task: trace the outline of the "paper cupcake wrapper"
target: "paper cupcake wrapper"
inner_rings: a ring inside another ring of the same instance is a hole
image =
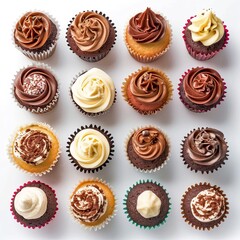
[[[89,112],[84,111],[74,100],[72,96],[72,93],[71,88],[74,83],[75,83],[78,78],[79,77],[86,72],[87,72],[87,70],[83,70],[83,71],[78,73],[73,79],[70,85],[69,92],[70,98],[71,96],[72,101],[76,107],[80,110],[80,112],[89,117],[94,117],[101,116],[107,113],[111,110],[114,103],[116,102],[117,94],[116,87],[115,90],[115,94],[113,102],[111,107],[108,109],[107,110],[95,113]]]
[[[125,101],[133,108],[141,114],[144,115],[152,115],[157,113],[163,109],[172,99],[173,95],[173,86],[171,81],[167,75],[162,71],[158,69],[145,66],[147,67],[141,67],[143,68],[139,69],[128,76],[123,82],[121,88],[122,95]],[[148,111],[144,111],[139,109],[134,105],[132,104],[127,95],[127,90],[128,84],[133,76],[143,69],[153,70],[156,71],[163,77],[168,88],[168,97],[165,102],[160,108],[153,110]]]
[[[20,102],[16,99],[14,91],[14,87],[15,81],[19,73],[23,71],[25,69],[29,67],[35,67],[44,69],[48,71],[54,76],[55,76],[52,69],[49,65],[42,63],[34,63],[32,64],[22,68],[18,71],[16,73],[12,81],[11,91],[11,95],[14,101],[18,106],[19,107],[33,113],[40,114],[50,112],[56,105],[58,101],[59,97],[59,83],[56,78],[55,78],[57,82],[58,86],[56,93],[52,100],[47,106],[43,107],[34,108],[30,108],[19,103]]]
[[[149,126],[141,126],[136,129],[132,129],[128,135],[125,141],[125,154],[126,158],[131,165],[136,169],[141,172],[148,173],[150,173],[155,172],[159,170],[165,166],[169,160],[171,155],[171,146],[169,137],[160,129],[158,127],[151,125],[147,125]],[[152,127],[158,129],[163,135],[167,143],[169,149],[168,150],[168,155],[165,161],[159,166],[152,169],[143,169],[139,168],[133,164],[129,157],[128,153],[127,152],[128,143],[133,134],[140,129],[146,127]]]
[[[216,171],[224,165],[225,165],[225,161],[229,160],[228,159],[229,154],[229,150],[228,143],[227,143],[225,138],[223,139],[227,146],[227,149],[224,161],[218,166],[215,167],[209,166],[209,169],[205,170],[200,170],[196,169],[189,165],[184,157],[184,144],[187,139],[188,139],[189,135],[193,133],[194,131],[198,130],[207,129],[203,127],[202,128],[198,127],[197,129],[194,129],[189,132],[184,138],[182,141],[181,146],[181,152],[180,154],[182,158],[184,163],[191,171],[200,172],[203,174],[205,173],[209,174],[209,172],[210,172],[214,173],[212,172]],[[203,166],[205,167],[204,164]]]
[[[113,213],[106,218],[101,224],[94,226],[88,226],[83,223],[74,216],[71,209],[71,204],[69,207],[69,212],[71,216],[72,214],[73,219],[85,229],[92,231],[97,231],[102,229],[106,227],[109,223],[115,216],[117,212],[117,199],[112,189],[113,189],[110,185],[110,184],[103,180],[98,178],[91,178],[89,179],[80,181],[78,184],[77,183],[74,189],[71,193],[70,196],[72,195],[72,193],[81,183],[88,182],[98,182],[107,186],[112,193],[114,198],[114,202],[115,202]],[[70,198],[70,203],[71,201],[71,196]]]
[[[191,68],[193,69],[187,69],[189,70],[185,71],[183,75],[181,76],[180,81],[177,88],[179,97],[181,101],[187,109],[188,109],[193,112],[200,113],[202,113],[210,111],[214,108],[217,108],[218,105],[222,105],[221,104],[224,100],[226,96],[227,90],[227,89],[226,83],[222,77],[221,80],[222,78],[223,88],[223,94],[220,100],[214,105],[213,105],[207,109],[196,109],[192,107],[186,102],[184,100],[182,97],[181,92],[181,87],[183,83],[183,81],[186,75],[194,69],[196,68]]]
[[[107,19],[109,23],[113,28],[115,32],[115,38],[113,43],[111,47],[111,48],[107,49],[109,50],[102,53],[97,54],[99,55],[93,57],[89,56],[80,56],[75,53],[71,47],[68,41],[67,34],[68,36],[68,30],[75,18],[78,14],[78,13],[71,19],[66,30],[66,36],[67,44],[70,50],[80,58],[85,61],[90,62],[97,62],[104,58],[110,51],[112,49],[116,42],[117,33],[115,25],[110,18],[103,13],[96,10],[95,11],[91,10],[90,12],[93,12],[101,15]],[[82,12],[88,12],[89,10],[85,11]]]
[[[31,59],[35,61],[40,61],[48,58],[52,56],[56,48],[60,33],[60,27],[58,21],[54,18],[48,13],[44,11],[34,10],[30,11],[27,12],[39,12],[43,13],[49,17],[49,18],[55,25],[57,29],[57,33],[56,37],[54,41],[49,47],[48,49],[38,53],[23,49],[15,43],[14,36],[14,32],[16,24],[18,21],[26,12],[22,14],[21,15],[15,22],[12,32],[12,41],[14,46],[26,56]]]
[[[19,129],[24,128],[28,126],[35,125],[42,126],[40,127],[46,128],[50,131],[56,136],[55,130],[49,125],[47,123],[37,122],[32,122],[34,123],[27,124],[20,126],[17,128],[9,139],[9,143],[7,147],[7,149],[8,157],[11,163],[18,169],[23,172],[31,175],[32,176],[42,176],[52,171],[53,168],[57,163],[59,159],[61,154],[61,150],[60,143],[59,144],[58,154],[57,154],[56,158],[52,163],[47,170],[40,172],[29,172],[26,170],[22,168],[14,161],[12,145],[15,137],[16,136]],[[57,140],[57,137],[56,138]]]
[[[10,209],[11,213],[15,220],[26,228],[32,229],[39,228],[39,229],[42,228],[51,222],[55,217],[58,210],[58,201],[55,190],[50,187],[50,186],[40,181],[35,181],[35,180],[33,181],[29,181],[20,186],[13,194],[12,199],[11,197]],[[30,185],[34,183],[35,184],[39,184],[43,185],[51,190],[54,196],[56,204],[56,208],[55,212],[51,217],[49,220],[42,224],[39,224],[39,226],[31,226],[27,225],[24,223],[18,220],[14,213],[14,201],[16,194],[20,192],[24,187],[28,187]]]
[[[165,188],[155,181],[147,179],[148,180],[140,180],[138,181],[131,187],[127,190],[125,196],[123,200],[123,210],[124,212],[127,216],[128,221],[132,223],[134,225],[141,228],[149,230],[157,228],[166,223],[168,217],[171,210],[171,205],[172,205],[170,201],[171,199]],[[144,226],[137,223],[131,218],[128,212],[127,207],[127,201],[129,192],[137,185],[141,184],[145,184],[143,183],[152,183],[157,185],[163,189],[166,193],[169,200],[169,208],[164,220],[156,225],[152,226]]]
[[[199,184],[191,185],[183,195],[181,201],[181,213],[183,218],[185,222],[189,224],[189,225],[197,230],[211,230],[215,227],[217,227],[223,222],[224,222],[227,217],[227,216],[229,213],[229,204],[228,199],[222,190],[218,186],[214,185],[214,186],[209,183],[205,182],[204,183],[200,182]],[[226,206],[225,207],[225,212],[223,217],[218,223],[213,226],[206,227],[200,226],[197,225],[189,221],[188,218],[185,213],[184,210],[183,204],[187,193],[193,189],[194,188],[199,186],[209,186],[209,188],[213,188],[216,190],[224,197]]]
[[[225,41],[223,45],[219,50],[210,52],[208,53],[204,53],[196,51],[188,44],[186,39],[185,32],[187,27],[189,23],[193,17],[193,15],[191,18],[187,20],[187,22],[184,27],[182,32],[183,36],[182,36],[184,40],[186,47],[190,55],[197,60],[204,61],[213,58],[216,54],[222,50],[227,46],[229,39],[229,32],[226,25],[225,26],[223,21],[223,25],[225,33]]]
[[[70,161],[74,166],[75,168],[81,172],[88,173],[92,173],[97,172],[101,170],[105,167],[106,167],[109,162],[111,161],[114,154],[114,141],[112,135],[106,130],[105,130],[99,126],[91,124],[88,126],[89,125],[82,126],[79,128],[72,134],[68,137],[68,143],[67,141],[66,151],[68,155]],[[79,132],[85,129],[94,129],[98,131],[104,135],[107,139],[109,143],[110,147],[110,152],[108,158],[103,164],[96,168],[89,168],[89,169],[82,167],[79,163],[78,165],[76,158],[75,160],[71,154],[70,149],[71,144],[73,141],[78,132]]]

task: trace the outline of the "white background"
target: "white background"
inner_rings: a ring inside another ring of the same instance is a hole
[[[0,195],[0,231],[1,239],[96,239],[227,239],[237,239],[240,233],[239,226],[240,207],[239,202],[239,184],[240,180],[239,167],[239,146],[240,142],[239,105],[240,90],[239,79],[240,36],[239,13],[237,6],[237,0],[208,1],[184,0],[127,0],[118,1],[104,0],[78,1],[8,0],[1,7],[0,23],[1,33],[0,45],[1,61],[1,77],[0,81],[1,97],[1,106],[0,110],[1,122],[0,153],[1,158],[0,177],[1,190]],[[144,11],[149,6],[155,11],[159,11],[169,19],[173,30],[173,43],[168,53],[157,61],[148,65],[162,69],[172,80],[174,87],[174,99],[165,107],[163,111],[153,116],[141,116],[125,103],[121,95],[121,85],[124,78],[137,69],[144,65],[132,59],[128,53],[123,40],[124,29],[129,19],[138,12]],[[50,59],[43,61],[52,67],[60,84],[60,99],[58,105],[52,112],[42,115],[35,115],[18,108],[11,97],[10,90],[12,80],[17,70],[31,63],[25,56],[15,49],[12,43],[12,32],[14,23],[26,11],[36,9],[46,11],[53,15],[59,22],[61,29],[60,37],[55,54]],[[42,177],[32,177],[18,170],[9,162],[6,152],[9,137],[16,127],[34,121],[48,122],[56,131],[62,145],[62,154],[59,162],[51,173]],[[68,49],[65,39],[66,28],[70,19],[77,13],[84,10],[97,10],[105,13],[114,21],[118,34],[116,44],[107,57],[97,63],[88,63],[81,60]],[[73,220],[68,211],[69,202],[68,198],[75,185],[81,180],[91,177],[98,177],[104,179],[112,185],[118,199],[118,211],[116,216],[106,228],[97,232],[90,232],[85,230]],[[172,209],[166,224],[155,230],[149,231],[138,228],[128,222],[123,212],[122,202],[126,189],[140,179],[152,179],[161,183],[171,195]],[[200,181],[204,181],[219,185],[227,195],[230,203],[230,213],[227,219],[220,227],[208,232],[194,230],[184,222],[181,216],[180,205],[181,196],[187,187]],[[92,123],[99,125],[111,132],[115,141],[115,154],[111,163],[100,173],[92,174],[86,174],[78,172],[69,161],[66,152],[66,144],[68,136],[79,126]],[[56,190],[59,201],[59,210],[54,220],[43,229],[28,230],[24,228],[13,219],[9,210],[11,195],[18,186],[29,180],[38,179],[50,185]],[[192,129],[200,126],[209,127],[215,127],[223,132],[229,144],[230,156],[225,166],[217,172],[207,175],[192,172],[184,165],[180,156],[180,144],[184,136]],[[187,19],[204,8],[212,8],[227,25],[230,32],[230,40],[228,46],[214,58],[205,62],[200,62],[191,58],[186,51],[182,37],[182,29]],[[208,113],[200,114],[192,113],[185,108],[178,98],[177,87],[181,75],[185,70],[198,66],[211,67],[217,69],[227,83],[227,95],[225,101],[217,108]],[[138,172],[127,162],[124,152],[124,141],[130,130],[138,126],[149,124],[156,125],[165,131],[171,140],[172,150],[171,159],[163,169],[153,174],[146,174]],[[99,67],[108,73],[114,81],[118,93],[115,105],[108,113],[101,117],[91,118],[83,116],[72,103],[69,94],[69,85],[74,75],[83,70],[93,67]]]

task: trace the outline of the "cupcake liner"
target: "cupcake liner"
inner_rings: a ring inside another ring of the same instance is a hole
[[[132,223],[134,225],[141,228],[149,230],[157,228],[166,223],[168,217],[171,210],[171,205],[172,205],[170,201],[171,199],[165,188],[155,181],[147,179],[148,180],[140,180],[136,182],[133,186],[128,189],[123,200],[123,210],[124,212],[127,216],[128,221]],[[127,201],[129,192],[136,186],[140,184],[144,184],[145,183],[152,183],[157,185],[163,189],[165,191],[167,196],[169,200],[169,208],[164,220],[156,225],[152,226],[144,226],[137,223],[131,218],[128,212],[127,207]]]
[[[205,183],[200,182],[199,184],[191,185],[183,195],[181,201],[181,213],[184,220],[187,223],[194,228],[198,230],[208,230],[208,231],[214,228],[214,227],[218,227],[222,222],[224,222],[227,217],[227,216],[229,213],[229,204],[228,199],[224,193],[219,187],[215,185],[213,187],[210,183],[204,182]],[[219,222],[212,226],[198,226],[195,224],[189,221],[189,220],[185,213],[183,204],[185,200],[186,196],[187,193],[194,188],[200,186],[208,186],[209,188],[213,188],[216,190],[224,197],[226,205],[225,208],[225,212],[223,217]]]
[[[149,67],[141,67],[143,68],[139,69],[128,76],[123,82],[121,88],[122,95],[125,101],[133,108],[141,114],[144,115],[152,115],[157,113],[163,109],[172,99],[173,95],[173,86],[171,81],[167,75],[165,73],[158,69]],[[166,84],[168,88],[168,97],[163,105],[159,108],[154,110],[144,111],[139,109],[135,106],[132,104],[127,95],[127,88],[129,84],[130,80],[134,75],[138,73],[138,71],[142,70],[143,69],[147,69],[157,71],[165,80]]]
[[[192,171],[204,173],[209,174],[209,172],[219,171],[218,170],[220,167],[221,169],[224,164],[225,166],[225,161],[229,160],[228,159],[229,154],[229,150],[228,143],[227,143],[225,138],[224,137],[224,142],[225,142],[227,146],[227,150],[226,152],[225,159],[219,164],[221,165],[216,165],[215,167],[211,166],[209,166],[209,169],[199,170],[196,169],[189,165],[184,157],[184,144],[190,134],[191,135],[194,131],[198,130],[207,129],[203,127],[202,128],[198,127],[197,129],[194,129],[189,132],[185,137],[184,135],[184,140],[182,140],[181,147],[181,151],[180,156],[182,157],[184,164],[185,165]]]
[[[125,141],[125,154],[126,158],[131,165],[136,169],[141,172],[148,173],[150,173],[155,172],[159,170],[165,166],[169,160],[171,155],[171,146],[169,137],[160,129],[157,127],[152,125],[148,125],[146,126],[141,126],[136,129],[132,129],[128,135]],[[167,143],[168,147],[168,155],[166,159],[161,165],[152,169],[143,169],[139,168],[133,164],[128,155],[127,151],[128,143],[133,134],[140,129],[145,127],[148,128],[152,127],[158,129],[163,135]]]
[[[117,94],[116,87],[115,90],[115,94],[113,102],[111,107],[108,109],[107,110],[95,113],[87,112],[82,109],[74,100],[72,94],[71,88],[72,86],[81,75],[87,72],[87,70],[82,70],[82,72],[79,72],[73,79],[70,85],[69,92],[70,98],[71,96],[72,101],[76,107],[80,110],[80,112],[89,117],[94,117],[101,116],[109,112],[109,111],[112,107],[115,102],[116,102]]]
[[[194,18],[193,16],[188,19],[186,24],[185,25],[182,32],[183,36],[182,36],[184,40],[186,47],[190,55],[197,60],[204,61],[213,58],[216,54],[222,50],[227,46],[229,39],[229,32],[226,25],[225,26],[223,21],[223,25],[226,36],[225,37],[225,41],[223,46],[219,50],[210,52],[206,54],[207,53],[204,53],[196,51],[187,43],[185,33],[186,29],[192,18]]]
[[[71,47],[68,41],[67,34],[68,36],[68,30],[70,26],[74,20],[78,13],[71,19],[66,30],[66,36],[67,44],[70,50],[80,58],[85,61],[90,62],[97,62],[104,58],[110,51],[112,49],[116,42],[117,33],[115,25],[109,17],[105,14],[96,10],[95,11],[91,10],[92,11],[88,10],[82,12],[88,12],[88,11],[96,13],[101,15],[107,19],[109,23],[112,27],[113,28],[115,33],[115,37],[114,41],[112,45],[107,51],[100,53],[97,54],[97,57],[96,55],[92,57],[90,56],[80,56],[75,53]]]
[[[15,96],[14,89],[15,80],[20,73],[25,69],[29,67],[36,67],[44,69],[48,71],[55,77],[54,71],[52,69],[49,65],[42,63],[32,63],[32,64],[25,66],[27,67],[23,67],[18,71],[16,73],[12,81],[11,90],[11,95],[14,101],[18,106],[20,108],[25,109],[25,110],[33,113],[40,114],[49,112],[55,107],[58,102],[59,96],[59,83],[56,78],[55,78],[57,82],[58,86],[56,93],[54,97],[50,103],[44,107],[32,108],[30,108],[26,106],[21,105],[17,100]]]
[[[106,130],[105,130],[99,126],[91,124],[88,126],[89,125],[82,126],[79,128],[72,134],[68,137],[68,143],[67,141],[66,151],[68,155],[70,161],[76,169],[80,171],[80,172],[89,173],[94,173],[99,171],[106,167],[109,162],[111,161],[114,154],[114,141],[112,135]],[[74,139],[77,134],[78,133],[85,129],[93,129],[98,131],[104,135],[107,139],[109,143],[110,147],[110,152],[108,158],[103,164],[96,168],[92,168],[86,169],[88,168],[83,168],[78,162],[77,164],[77,160],[73,158],[70,152],[70,146]]]
[[[106,227],[109,223],[115,216],[117,212],[117,199],[112,189],[113,189],[107,182],[101,179],[97,178],[91,178],[89,179],[83,180],[78,183],[75,187],[74,190],[81,184],[87,182],[100,183],[106,185],[110,190],[114,198],[115,206],[114,204],[114,209],[111,215],[108,216],[101,224],[94,226],[88,226],[83,223],[79,220],[75,218],[71,210],[71,206],[69,206],[69,212],[72,216],[75,222],[76,222],[81,225],[84,229],[96,231],[100,230]],[[70,201],[71,203],[71,198],[73,191],[72,191],[70,195]]]
[[[26,124],[18,127],[14,132],[9,139],[9,143],[7,149],[8,157],[11,163],[18,169],[23,172],[31,175],[32,176],[42,176],[52,171],[54,166],[56,165],[59,159],[61,154],[61,150],[60,143],[59,144],[58,154],[57,154],[56,158],[52,163],[47,170],[40,172],[30,172],[20,167],[14,160],[12,146],[12,144],[16,135],[19,130],[19,129],[24,128],[31,125],[37,125],[41,127],[46,128],[50,131],[56,136],[55,130],[49,125],[47,123],[37,122],[33,122],[35,123]],[[57,137],[56,138],[57,140]]]
[[[222,105],[221,104],[224,100],[226,96],[227,90],[226,82],[225,82],[223,78],[221,78],[223,83],[223,95],[219,101],[214,105],[213,105],[207,109],[196,109],[192,107],[186,102],[184,100],[181,94],[181,87],[183,83],[183,81],[186,75],[188,75],[194,68],[190,69],[186,70],[183,75],[181,76],[180,81],[177,88],[179,97],[181,101],[187,109],[193,112],[200,113],[202,113],[210,111],[214,108],[217,108],[218,105]]]
[[[21,15],[15,22],[12,32],[12,41],[14,46],[26,56],[31,59],[35,61],[39,61],[44,60],[52,56],[56,48],[60,33],[60,26],[57,20],[54,18],[48,13],[44,11],[35,10],[27,11],[29,12],[40,12],[48,16],[49,18],[56,27],[57,29],[57,34],[54,41],[48,49],[38,53],[35,53],[31,51],[22,49],[22,48],[15,43],[14,36],[14,32],[16,24],[18,21],[26,12],[22,14]]]
[[[58,201],[55,190],[53,189],[48,185],[40,181],[38,181],[32,180],[34,181],[29,181],[20,186],[13,194],[12,199],[11,197],[10,210],[12,215],[16,221],[26,228],[32,229],[39,228],[39,229],[42,228],[47,225],[48,223],[54,219],[58,210]],[[17,219],[17,218],[14,212],[14,201],[16,194],[20,192],[24,187],[27,187],[33,184],[39,184],[43,185],[51,190],[53,195],[54,195],[55,200],[56,204],[56,208],[55,213],[44,223],[38,225],[40,226],[30,226],[24,223]]]

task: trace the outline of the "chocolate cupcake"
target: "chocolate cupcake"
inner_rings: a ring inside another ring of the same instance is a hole
[[[95,172],[103,169],[112,159],[114,151],[114,143],[112,135],[107,131],[103,129],[99,126],[93,125],[92,124],[88,126],[87,125],[77,129],[68,139],[67,146],[67,151],[69,158],[71,162],[76,168],[78,171],[86,173]]]
[[[182,145],[181,155],[187,167],[196,172],[208,173],[218,169],[222,167],[225,163],[228,158],[228,146],[226,140],[225,142],[224,134],[220,131],[216,129],[210,128],[199,128],[197,129],[193,129],[184,139]]]
[[[165,223],[170,211],[170,203],[168,194],[164,188],[157,183],[150,180],[144,181],[140,181],[133,185],[127,192],[123,203],[124,207],[124,211],[127,216],[128,220],[135,225],[145,229],[150,229],[158,227]]]
[[[71,20],[69,26],[68,24],[67,32],[66,36],[68,45],[72,51],[82,59],[89,62],[96,62],[100,60],[106,56],[109,52],[115,43],[116,37],[116,29],[113,23],[106,15],[101,12],[95,11],[85,11],[79,13]]]
[[[218,226],[224,221],[227,216],[229,209],[229,205],[227,197],[219,187],[215,185],[213,186],[208,183],[200,183],[193,186],[189,187],[182,197],[181,204],[181,208],[183,217],[185,221],[190,225],[196,229],[201,230],[210,230]]]
[[[190,69],[183,74],[179,84],[178,90],[180,98],[183,104],[191,111],[200,113],[209,111],[213,108],[215,108],[224,100],[226,92],[226,84],[224,80],[216,70],[209,68],[199,67]]]
[[[25,227],[34,229],[35,228],[41,228],[48,224],[55,216],[58,209],[58,205],[56,196],[55,192],[51,187],[44,183],[39,181],[33,181],[25,183],[23,186],[21,186],[15,191],[11,200],[10,210],[15,220]]]

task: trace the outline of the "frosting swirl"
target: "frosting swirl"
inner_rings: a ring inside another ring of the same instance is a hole
[[[79,76],[72,86],[71,89],[73,99],[85,112],[96,113],[108,110],[112,105],[114,101],[115,95],[115,89],[114,84],[112,80],[109,75],[108,75],[103,71],[97,68],[93,68],[85,73]]]
[[[215,129],[210,128],[207,128],[203,129],[198,129],[194,131],[187,137],[186,141],[186,145],[187,153],[194,163],[201,165],[209,166],[214,164],[220,161],[226,157],[227,147],[227,145],[224,139],[224,137],[223,133]]]
[[[194,68],[184,77],[183,82],[183,86],[185,93],[186,97],[192,102],[196,104],[201,105],[209,106],[217,104],[221,99],[224,93],[224,86],[223,81],[221,77],[218,72],[210,68],[203,68],[196,67],[198,68]]]
[[[219,41],[224,35],[224,27],[222,21],[210,10],[204,10],[199,14],[195,17],[190,20],[192,24],[188,26],[188,28],[191,32],[192,39],[195,43],[196,42],[200,41],[204,46],[210,46]]]
[[[108,141],[106,137],[100,132],[96,130],[88,128],[89,129],[84,129],[77,133],[73,141],[70,146],[70,152],[72,156],[79,164],[81,167],[89,169],[96,168],[100,166],[106,162],[110,153],[110,146]]]
[[[23,217],[24,218],[29,220],[33,219],[37,219],[44,215],[47,209],[47,206],[48,202],[47,197],[44,191],[41,189],[37,187],[24,187],[21,191],[16,194],[14,201],[14,207],[17,213]]]
[[[48,135],[38,130],[36,130],[26,129],[26,130],[19,132],[17,138],[15,139],[14,146],[14,155],[18,158],[19,158],[28,163],[34,165],[38,165],[45,161],[47,158],[49,154],[51,147],[52,144],[50,139],[49,139]]]
[[[50,35],[51,31],[51,22],[49,18],[44,14],[40,12],[28,12],[17,22],[14,34],[15,38],[18,42],[19,45],[27,49],[38,49],[44,46],[44,45],[47,41]]]
[[[133,148],[136,153],[143,159],[149,161],[157,159],[164,152],[166,145],[167,144],[163,134],[157,129],[152,127],[146,127],[138,130],[133,134],[132,138]]]
[[[141,43],[152,43],[157,41],[165,35],[166,27],[167,24],[165,19],[160,15],[155,13],[149,8],[148,8],[143,12],[139,13],[130,19],[128,29],[129,33],[136,42]]]
[[[84,222],[92,222],[97,221],[100,217],[104,215],[106,211],[108,202],[107,203],[106,197],[102,189],[101,189],[96,185],[88,185],[78,189],[76,193],[72,196],[71,201],[71,209],[75,218],[76,218]]]
[[[110,27],[107,19],[103,16],[97,13],[93,12],[82,12],[84,13],[79,13],[75,18],[70,27],[71,34],[76,44],[79,48],[81,51],[94,52],[98,50],[104,45],[108,38],[110,30]]]
[[[190,204],[191,206],[191,210],[194,217],[201,222],[209,222],[214,221],[222,217],[225,212],[225,200],[223,196],[216,190],[212,188],[199,192],[197,196],[192,199]]]

